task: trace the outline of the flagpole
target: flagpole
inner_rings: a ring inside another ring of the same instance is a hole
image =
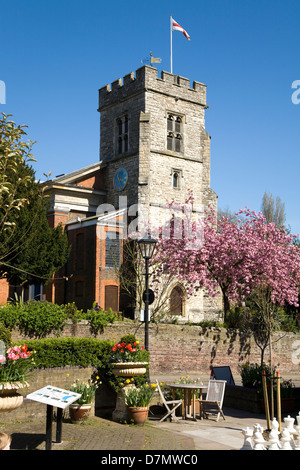
[[[170,17],[170,63],[171,75],[173,72],[172,68],[173,70],[172,57],[172,14]]]

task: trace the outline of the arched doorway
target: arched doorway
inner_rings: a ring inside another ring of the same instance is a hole
[[[184,289],[179,285],[175,285],[171,291],[170,296],[170,314],[173,315],[182,315],[184,314],[184,310],[185,298]]]

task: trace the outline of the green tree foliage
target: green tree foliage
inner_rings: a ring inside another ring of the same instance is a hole
[[[41,191],[40,184],[35,177],[35,173],[30,164],[34,160],[31,152],[33,142],[25,143],[23,140],[25,133],[22,126],[16,126],[13,121],[9,121],[7,116],[3,115],[0,121],[0,275],[7,277],[10,283],[16,285],[27,282],[31,284],[40,283],[45,284],[67,261],[70,251],[67,237],[61,226],[50,229],[47,218],[47,199]]]

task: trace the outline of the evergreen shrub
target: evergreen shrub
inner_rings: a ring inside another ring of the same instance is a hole
[[[92,332],[96,333],[103,330],[109,323],[113,323],[119,316],[110,309],[108,312],[101,309],[98,311],[91,309],[86,312],[77,309],[75,304],[58,305],[47,301],[31,301],[24,303],[20,302],[14,303],[10,303],[0,308],[0,321],[5,327],[11,329],[18,328],[23,333],[28,336],[42,338],[53,332],[59,337],[68,319],[71,319],[74,324],[81,320],[86,320],[89,322]]]
[[[42,368],[49,368],[70,366],[74,366],[102,368],[109,362],[113,342],[108,340],[101,340],[94,338],[51,338],[47,339],[22,340],[22,343],[27,345],[29,349],[35,351],[35,366],[37,369]],[[20,342],[14,342],[16,345]]]

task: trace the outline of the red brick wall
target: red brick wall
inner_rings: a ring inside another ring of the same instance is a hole
[[[170,373],[187,374],[192,373],[209,374],[210,366],[230,366],[233,374],[239,374],[239,366],[247,362],[255,362],[260,363],[260,350],[255,344],[253,338],[244,332],[215,328],[204,329],[199,326],[176,325],[164,324],[155,325],[149,324],[149,347],[151,359],[151,372],[166,374]],[[280,363],[279,370],[282,376],[299,374],[300,349],[297,345],[300,341],[300,334],[287,333],[283,336],[281,332],[274,334],[273,353],[273,365]],[[109,339],[117,343],[124,334],[134,334],[143,345],[144,341],[144,325],[133,321],[125,322],[117,322],[105,328],[104,332],[98,334],[98,339]],[[67,337],[92,337],[88,321],[83,321],[76,325],[69,322],[64,329],[62,336]],[[24,339],[16,330],[13,334],[13,339]],[[269,350],[265,354],[265,362],[269,362]],[[299,353],[297,358],[297,348]]]
[[[0,279],[0,305],[6,304],[9,296],[9,285],[6,279]]]

